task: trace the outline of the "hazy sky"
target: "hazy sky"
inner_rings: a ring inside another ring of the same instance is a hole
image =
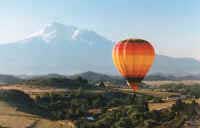
[[[143,38],[152,42],[156,48],[157,53],[173,56],[194,57],[200,60],[200,0],[0,0],[0,43],[12,42],[21,39],[30,34],[41,29],[44,25],[55,21],[63,23],[67,25],[73,25],[82,28],[91,29],[110,39],[110,40],[117,41],[129,37]]]

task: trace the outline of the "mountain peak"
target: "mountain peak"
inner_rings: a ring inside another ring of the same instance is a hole
[[[114,43],[108,40],[104,37],[93,31],[85,29],[79,29],[75,27],[54,22],[50,24],[47,24],[44,28],[37,32],[32,34],[26,39],[21,41],[10,43],[11,44],[0,45],[0,59],[1,57],[0,70],[1,72],[10,74],[17,73],[24,74],[53,73],[51,72],[66,74],[76,73],[80,72],[89,71],[112,74],[117,72],[113,65],[112,58],[112,50]],[[177,58],[160,55],[157,55],[154,63],[150,73],[160,73],[180,75],[189,74],[200,74],[200,62],[195,60],[191,58]],[[92,72],[86,72],[84,75],[94,76],[96,74]],[[26,63],[23,61],[26,60]]]
[[[64,25],[64,24],[56,22],[52,22],[52,23],[45,25],[44,28],[39,31],[29,35],[29,36],[25,38],[25,41],[30,40],[37,38],[41,39],[47,43],[54,42],[69,41],[73,40],[77,40],[82,42],[87,43],[90,45],[95,44],[93,43],[106,42],[111,42],[102,36],[93,31],[85,29],[79,29],[73,26]]]
[[[71,35],[77,28],[73,26],[68,26],[61,23],[55,22],[54,22],[46,25],[45,26],[43,29],[43,34],[45,34],[50,33],[56,31],[54,32],[59,32],[59,33],[63,32],[67,32],[66,35],[69,31]]]
[[[68,26],[61,23],[55,22],[51,22],[53,23],[47,24],[43,27],[45,28],[43,28],[37,32],[36,32],[32,34],[31,34],[24,39],[27,40],[31,40],[35,38],[40,38],[46,42],[48,43],[49,42],[54,42],[62,40],[71,40],[72,38],[72,36],[77,29],[76,27],[72,26]]]
[[[51,26],[56,27],[62,26],[60,27],[65,27],[65,25],[61,23],[57,22],[53,22],[45,25],[49,27]]]

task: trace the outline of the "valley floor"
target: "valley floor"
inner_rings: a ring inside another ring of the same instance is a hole
[[[34,115],[19,111],[14,107],[8,104],[4,101],[0,100],[0,127],[1,128],[1,126],[7,128],[75,128],[75,126],[73,122],[68,120],[64,120],[54,121],[42,118],[40,116]],[[17,85],[13,85],[11,86],[0,86],[0,90],[12,90],[14,89],[23,91],[33,97],[37,96],[38,94],[40,95],[44,93],[46,93],[57,92],[57,93],[69,91],[68,89],[64,89],[46,88],[36,88],[28,86]],[[148,103],[150,111],[170,108],[173,104],[175,104],[176,100],[172,100],[170,101],[166,101],[162,103]],[[200,127],[200,110],[197,110],[198,114],[194,117],[189,120],[186,120],[182,126],[184,127],[182,128],[196,128]],[[154,92],[151,90],[141,90],[136,93],[154,96],[160,96],[158,97],[164,98],[173,95],[178,95],[178,93],[160,92]],[[132,91],[129,89],[117,89],[124,92],[130,93]],[[95,93],[101,93],[101,90],[92,90],[94,94]],[[184,102],[188,102],[187,103],[192,101],[192,99],[184,99]],[[196,103],[200,104],[200,99],[196,99]]]

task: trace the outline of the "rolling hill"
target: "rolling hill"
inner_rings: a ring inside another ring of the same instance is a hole
[[[108,75],[100,73],[90,71],[86,71],[88,72],[85,72],[69,76],[67,77],[73,79],[80,77],[89,81],[97,82],[102,81],[106,82],[119,83],[121,84],[124,83],[125,79],[120,76]],[[153,74],[151,74],[147,76],[146,76],[144,80],[149,81],[156,81],[165,80],[163,81],[168,80],[174,81],[181,80],[200,80],[200,76],[199,74],[191,75],[178,76],[174,75],[168,75],[157,73]]]

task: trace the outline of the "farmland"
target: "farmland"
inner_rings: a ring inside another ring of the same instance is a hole
[[[190,89],[191,93],[185,94],[183,89],[189,89],[187,87],[178,85],[178,91],[172,89],[174,83],[169,83],[157,86],[150,86],[151,88],[142,88],[133,94],[131,89],[117,86],[99,87],[90,85],[83,88],[80,86],[73,88],[69,85],[70,88],[56,87],[51,86],[35,85],[35,80],[33,84],[24,84],[0,85],[0,126],[11,128],[19,127],[24,128],[43,128],[47,127],[56,128],[70,127],[68,128],[83,127],[100,127],[102,126],[107,127],[110,125],[114,128],[122,127],[126,126],[125,122],[129,121],[130,126],[145,127],[171,127],[176,125],[185,126],[185,127],[190,126],[191,122],[198,124],[197,114],[194,114],[195,120],[190,120],[192,110],[199,114],[198,108],[199,98],[193,98],[192,95],[197,95]],[[190,84],[190,87],[195,89],[199,86]],[[181,115],[176,115],[176,110],[180,111]],[[162,118],[158,118],[158,113],[162,115]],[[176,124],[177,121],[181,121],[180,124]],[[129,114],[124,113],[126,110]],[[178,109],[181,105],[182,109]],[[83,84],[88,84],[83,81]],[[181,102],[176,103],[181,99]],[[17,122],[13,121],[17,119]],[[137,122],[132,122],[134,120]],[[166,90],[166,86],[168,90]],[[183,92],[179,91],[183,90]]]

